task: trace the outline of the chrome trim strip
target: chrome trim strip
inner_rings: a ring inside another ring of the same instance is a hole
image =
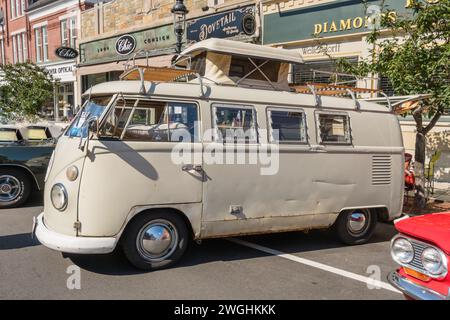
[[[430,289],[421,285],[417,284],[413,282],[407,278],[401,275],[398,272],[394,271],[389,274],[387,278],[388,282],[407,296],[416,300],[450,300],[450,294],[445,296]]]

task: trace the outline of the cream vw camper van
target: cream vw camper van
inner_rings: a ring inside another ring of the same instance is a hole
[[[290,87],[288,81],[290,65],[304,62],[297,52],[224,40],[210,39],[191,46],[178,56],[174,68],[129,67],[122,76],[122,80],[96,85],[85,93],[86,104],[58,142],[50,163],[46,178],[44,212],[35,218],[34,231],[40,242],[51,249],[69,253],[94,254],[109,253],[119,246],[133,265],[141,269],[152,270],[172,265],[181,258],[191,240],[333,227],[344,244],[360,244],[369,240],[377,222],[391,220],[400,215],[402,207],[404,149],[397,117],[386,107],[356,99],[355,92],[338,86],[333,89],[350,98],[330,96],[320,86]]]

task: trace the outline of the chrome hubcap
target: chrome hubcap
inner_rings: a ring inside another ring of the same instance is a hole
[[[348,230],[353,234],[361,234],[366,231],[368,224],[370,218],[366,211],[355,211],[353,212],[348,217],[348,224],[347,222]]]
[[[21,184],[20,182],[16,177],[8,175],[3,175],[1,176],[0,177],[0,202],[7,202],[15,200],[20,194],[22,190]]]
[[[162,219],[154,220],[143,226],[138,234],[136,245],[139,253],[146,260],[153,262],[163,261],[172,255],[176,248],[176,245],[178,241],[178,234],[173,224],[166,220]]]

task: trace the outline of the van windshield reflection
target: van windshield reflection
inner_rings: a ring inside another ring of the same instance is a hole
[[[96,118],[100,119],[101,116],[105,110],[111,99],[111,95],[106,97],[95,97],[88,101],[83,108],[77,115],[70,126],[66,133],[66,136],[73,137],[81,137],[85,138],[88,134],[88,128],[87,124],[91,119]]]

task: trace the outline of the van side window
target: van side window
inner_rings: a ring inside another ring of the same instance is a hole
[[[146,100],[133,100],[124,107],[122,101],[117,103],[111,118],[106,125],[110,127],[109,132],[107,131],[107,135],[129,141],[169,142],[198,142],[198,114],[196,105],[189,103],[167,102],[162,102]]]
[[[328,144],[351,144],[350,124],[348,115],[338,114],[332,114],[318,113],[318,123],[321,143]]]
[[[284,142],[303,143],[307,142],[306,132],[306,128],[305,113],[301,111],[289,111],[281,109],[280,110],[274,109],[269,109],[269,117],[270,127],[271,141],[283,143]]]
[[[216,141],[219,141],[233,143],[256,143],[257,139],[256,128],[255,113],[254,108],[247,106],[217,104],[213,106],[214,110],[214,119],[216,130]]]

